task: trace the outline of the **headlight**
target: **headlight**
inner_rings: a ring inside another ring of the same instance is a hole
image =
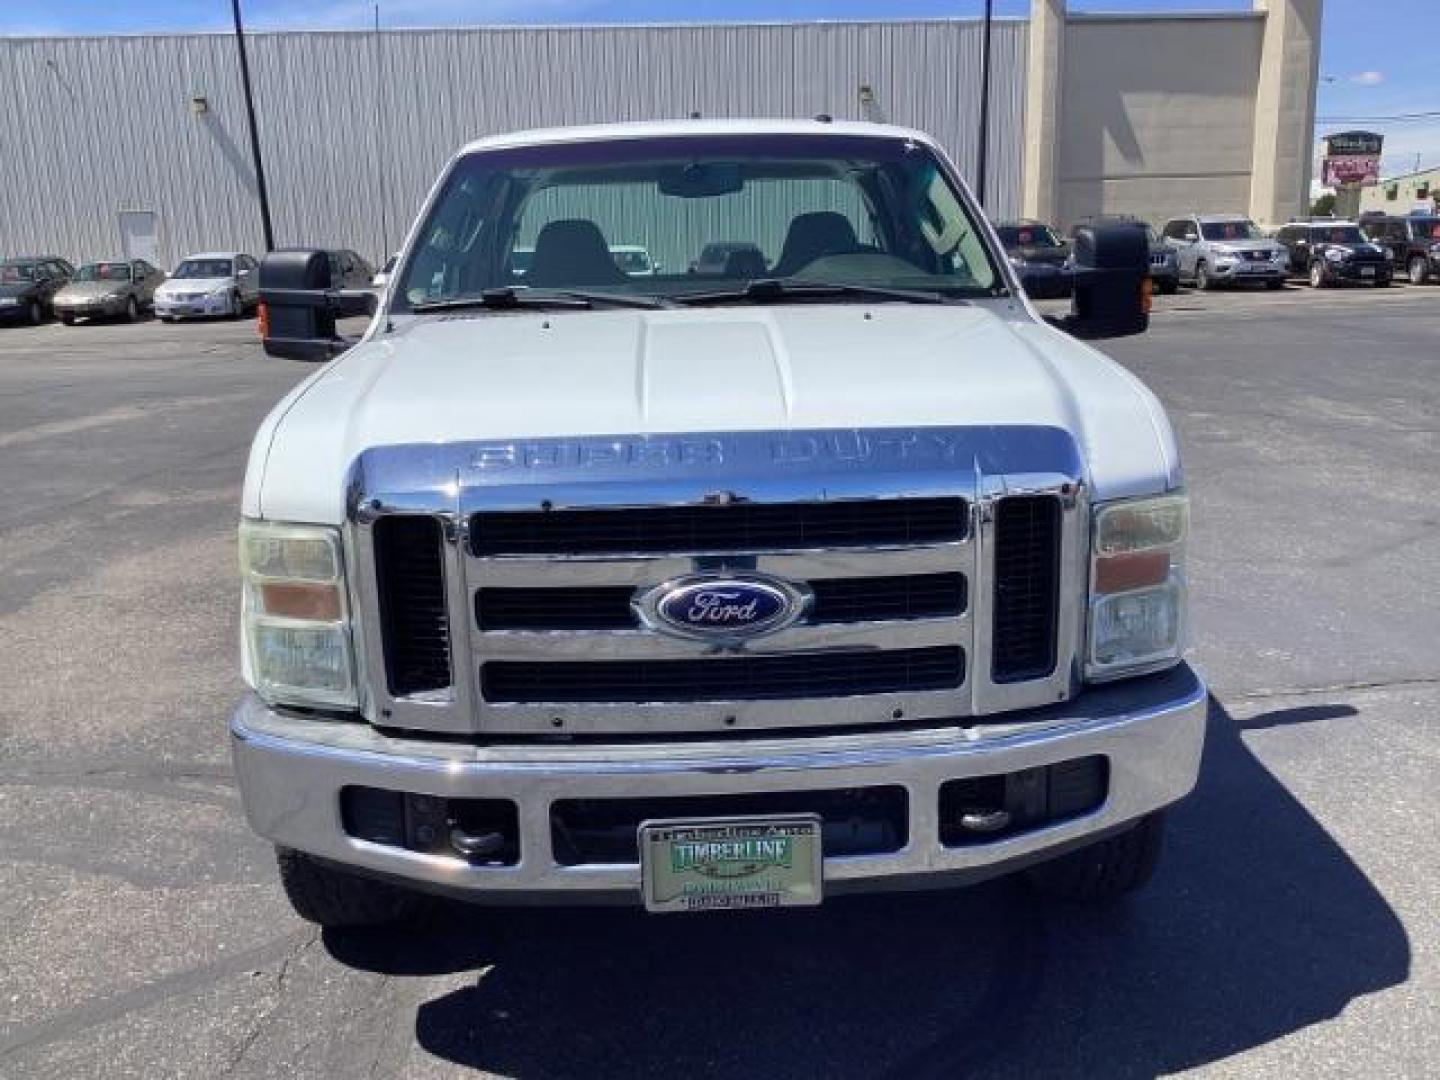
[[[242,631],[245,680],[270,703],[355,708],[357,696],[339,530],[323,526],[289,525],[247,520],[241,523],[239,536],[241,569],[243,578]]]
[[[1173,665],[1182,656],[1186,592],[1183,563],[1188,524],[1188,498],[1179,494],[1103,504],[1096,509],[1093,528],[1086,677],[1094,682],[1153,671]]]
[[[105,294],[100,299],[105,302],[116,301],[123,299],[123,294],[120,292],[113,292]]]

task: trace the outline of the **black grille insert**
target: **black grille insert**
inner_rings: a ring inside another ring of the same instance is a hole
[[[689,702],[820,698],[955,689],[964,679],[964,654],[959,647],[942,646],[890,651],[855,651],[724,658],[718,659],[530,662],[492,661],[481,666],[484,699],[493,703],[568,703]]]
[[[450,647],[442,557],[440,521],[430,516],[397,515],[378,518],[372,530],[384,652],[390,693],[398,696],[446,688],[450,683]]]
[[[996,503],[994,538],[994,603],[992,637],[992,678],[997,684],[1048,677],[1055,668],[1061,525],[1060,500],[1050,495],[1005,497]]]
[[[908,801],[905,788],[891,786],[814,791],[765,792],[734,795],[651,797],[559,800],[551,805],[552,842],[556,861],[562,865],[605,864],[638,864],[638,825],[647,820],[815,813],[822,818],[822,848],[825,858],[850,857],[891,853],[903,849],[908,836]]]
[[[471,544],[474,555],[560,555],[751,552],[879,546],[906,546],[963,540],[966,532],[966,507],[964,499],[940,497],[767,505],[751,503],[635,509],[586,509],[475,514],[471,521]]]
[[[809,583],[814,593],[814,604],[807,622],[816,625],[954,617],[966,610],[966,578],[960,573],[933,574],[815,580]],[[630,604],[636,591],[628,586],[589,586],[581,587],[496,587],[476,591],[477,622],[483,631],[550,631],[630,629],[638,625]]]

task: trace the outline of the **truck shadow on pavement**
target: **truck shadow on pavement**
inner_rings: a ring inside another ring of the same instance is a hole
[[[1149,1077],[1216,1061],[1336,1015],[1355,998],[1406,980],[1410,946],[1395,913],[1345,852],[1243,745],[1236,723],[1212,698],[1205,764],[1198,792],[1172,814],[1168,850],[1153,884],[1129,904],[1099,911],[1046,902],[1012,879],[947,893],[836,898],[816,912],[658,918],[628,909],[506,910],[442,904],[422,932],[368,937],[326,934],[327,949],[343,964],[400,977],[475,972],[473,982],[419,1006],[414,1031],[420,1046],[440,1058],[513,1076],[1072,1076]]]

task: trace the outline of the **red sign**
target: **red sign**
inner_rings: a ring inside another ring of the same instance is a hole
[[[1323,165],[1323,185],[1334,187],[1345,185],[1372,186],[1378,183],[1379,177],[1380,160],[1378,156],[1325,157]]]

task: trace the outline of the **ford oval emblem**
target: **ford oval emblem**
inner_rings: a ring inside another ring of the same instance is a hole
[[[809,592],[789,583],[759,575],[726,575],[717,573],[693,575],[667,582],[643,595],[637,603],[642,619],[654,629],[677,636],[706,640],[737,640],[773,632],[793,624],[808,608]]]

